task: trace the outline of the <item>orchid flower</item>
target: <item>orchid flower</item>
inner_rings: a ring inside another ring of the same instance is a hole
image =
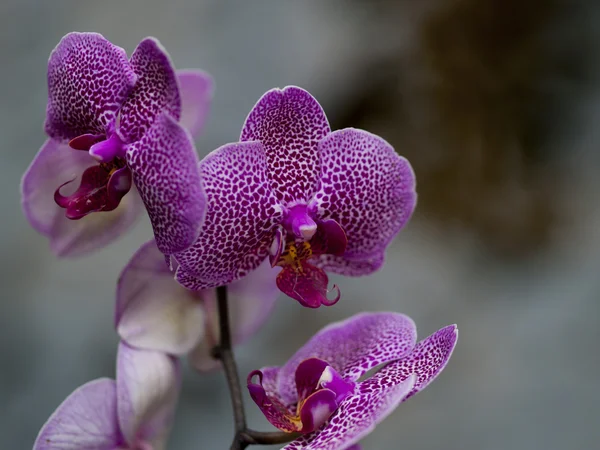
[[[181,376],[178,362],[172,357],[159,352],[136,349],[120,342],[117,357],[116,380],[102,378],[89,382],[75,390],[56,410],[41,429],[34,445],[34,450],[159,450],[164,449],[172,425],[181,382]]]
[[[248,387],[251,397],[272,424],[284,431],[303,433],[300,437],[286,446],[284,450],[340,450],[349,448],[370,432],[401,403],[428,386],[445,367],[456,344],[458,331],[455,325],[445,327],[416,344],[416,329],[413,321],[404,315],[393,313],[361,313],[341,322],[329,325],[315,335],[282,367],[269,367],[254,371],[248,375]],[[386,365],[365,380],[358,380],[381,363]]]
[[[219,342],[219,325],[215,289],[196,291],[187,290],[176,282],[155,242],[151,241],[143,245],[133,257],[122,272],[118,282],[115,324],[121,339],[135,347],[160,351],[175,355],[189,354],[190,363],[199,371],[207,371],[220,367],[220,362],[211,356],[211,351]],[[244,343],[262,326],[272,311],[279,292],[275,284],[276,274],[266,262],[244,278],[228,286],[232,340],[235,345]]]
[[[179,266],[175,275],[179,282],[190,289],[204,289],[227,284],[246,275],[260,265],[268,255],[272,265],[283,267],[277,278],[277,285],[284,293],[310,308],[334,304],[341,297],[338,287],[334,299],[328,299],[328,278],[324,270],[350,276],[367,275],[383,265],[385,249],[410,218],[416,204],[415,177],[409,163],[381,138],[365,131],[352,128],[331,132],[326,116],[318,102],[307,92],[297,87],[270,90],[259,100],[246,119],[239,142],[225,145],[207,156],[199,165],[208,199],[206,219],[197,241],[189,248],[173,255]]]
[[[48,97],[45,128],[48,137],[23,177],[21,188],[23,209],[28,220],[37,231],[49,238],[52,250],[59,256],[74,256],[81,255],[108,244],[131,226],[141,211],[140,195],[151,219],[157,241],[165,254],[183,250],[195,240],[204,214],[205,200],[196,166],[197,156],[188,131],[195,134],[203,127],[212,93],[212,81],[205,72],[189,70],[176,73],[166,52],[155,38],[146,38],[137,46],[129,61],[123,49],[114,45],[98,33],[73,33],[66,35],[52,52],[48,64]],[[74,188],[77,177],[80,185]]]

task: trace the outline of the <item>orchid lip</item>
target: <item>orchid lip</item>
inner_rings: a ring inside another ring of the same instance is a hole
[[[295,372],[296,398],[292,403],[296,404],[294,413],[294,405],[282,402],[277,396],[267,392],[263,386],[263,371],[255,370],[248,375],[247,384],[251,397],[272,424],[284,431],[291,432],[310,433],[322,426],[336,411],[344,400],[355,392],[356,383],[343,377],[331,366],[324,360],[314,357],[302,361],[296,368]]]
[[[73,182],[75,178],[64,183],[57,188],[54,194],[54,200],[57,205],[66,210],[65,214],[68,219],[78,220],[93,212],[106,211],[111,211],[117,208],[123,196],[129,192],[132,184],[131,173],[121,160],[117,160],[111,164],[103,164],[92,166],[85,170],[81,177],[81,183],[77,190],[69,196],[65,196],[60,193],[61,188]]]

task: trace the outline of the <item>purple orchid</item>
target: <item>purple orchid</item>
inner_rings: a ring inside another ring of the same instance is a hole
[[[137,47],[128,61],[125,50],[114,45],[98,33],[70,33],[64,37],[50,55],[48,66],[48,99],[45,126],[49,138],[43,145],[23,177],[21,189],[23,209],[28,220],[37,231],[50,238],[51,247],[59,256],[77,256],[106,245],[132,225],[141,210],[140,194],[151,219],[157,241],[165,254],[181,251],[195,241],[204,214],[205,198],[200,182],[195,150],[188,131],[195,135],[203,127],[212,93],[212,81],[205,72],[190,70],[175,72],[169,57],[158,41],[147,37]],[[76,178],[80,179],[78,188],[73,184]]]
[[[199,371],[207,371],[220,367],[220,362],[211,356],[211,350],[218,344],[219,336],[218,318],[215,289],[196,291],[187,290],[176,282],[155,242],[151,241],[143,245],[132,258],[121,274],[118,284],[115,324],[121,339],[135,347],[160,351],[175,355],[189,354],[190,363]],[[244,343],[262,326],[273,309],[279,292],[275,283],[276,274],[266,262],[244,278],[228,286],[232,340],[235,345]]]
[[[204,289],[226,284],[254,270],[269,254],[272,265],[284,268],[276,279],[281,291],[308,307],[334,304],[340,297],[339,288],[333,300],[328,299],[328,278],[324,270],[351,276],[367,275],[382,266],[386,247],[410,218],[416,204],[415,179],[411,166],[383,139],[365,131],[351,128],[332,132],[322,107],[308,92],[296,87],[270,90],[261,98],[247,117],[239,142],[225,145],[207,156],[200,164],[204,187],[208,197],[207,215],[199,237],[193,246],[173,256],[179,265],[176,275],[178,282],[191,289]]]
[[[429,385],[445,367],[456,344],[458,331],[455,325],[445,327],[416,344],[416,328],[411,318],[395,313],[361,313],[341,322],[329,325],[314,336],[282,367],[268,367],[252,372],[248,377],[248,388],[252,398],[272,424],[287,432],[299,432],[304,434],[284,448],[286,450],[339,450],[349,448],[370,432],[400,404]],[[370,370],[382,364],[387,364],[364,381],[357,381]]]
[[[118,350],[116,380],[102,378],[87,383],[74,391],[57,409],[42,428],[34,445],[34,450],[113,450],[117,449],[146,450],[164,450],[172,424],[181,382],[181,376],[178,362],[174,358],[159,352],[135,349],[121,342]]]

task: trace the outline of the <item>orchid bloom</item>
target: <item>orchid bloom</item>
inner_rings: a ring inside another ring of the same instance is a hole
[[[361,313],[341,322],[329,325],[314,336],[282,367],[269,367],[254,371],[248,377],[248,388],[252,398],[273,425],[287,432],[298,432],[303,434],[283,449],[288,450],[340,450],[349,448],[370,432],[402,402],[427,387],[445,367],[456,344],[458,331],[455,325],[447,326],[417,344],[414,321],[404,315],[393,313]],[[382,364],[387,364],[369,378],[359,381],[367,372]]]
[[[220,335],[215,289],[196,291],[187,290],[176,282],[155,242],[151,241],[143,245],[133,257],[122,272],[118,282],[115,324],[121,339],[135,347],[160,351],[175,355],[189,354],[190,363],[199,371],[207,371],[220,367],[220,362],[211,356],[211,351],[219,342]],[[275,284],[276,274],[266,262],[246,277],[228,286],[231,331],[233,344],[241,344],[248,340],[263,324],[272,311],[279,292]]]
[[[132,225],[141,210],[140,194],[152,222],[157,241],[165,254],[180,251],[194,242],[204,214],[205,199],[200,182],[194,145],[188,133],[197,134],[203,126],[212,94],[212,81],[206,73],[193,70],[175,72],[168,55],[156,39],[147,37],[137,46],[129,61],[124,50],[114,45],[98,33],[72,33],[66,34],[51,54],[48,63],[48,96],[45,130],[49,138],[43,145],[22,179],[22,204],[26,217],[36,230],[50,239],[52,250],[60,256],[78,256],[108,244]],[[78,177],[80,185],[75,189],[74,182]]]
[[[94,380],[80,387],[67,397],[48,420],[39,433],[33,448],[37,450],[127,450],[157,450],[164,449],[172,425],[181,382],[179,363],[172,357],[159,352],[135,349],[120,342],[117,357],[116,380],[105,378]]]
[[[383,265],[385,248],[410,218],[416,203],[415,178],[409,163],[381,138],[365,131],[352,128],[331,132],[326,116],[318,102],[307,92],[297,87],[270,90],[261,98],[247,117],[239,142],[225,145],[207,156],[200,164],[203,184],[208,198],[207,215],[198,240],[189,248],[173,255],[179,266],[175,277],[186,287],[197,290],[223,285],[240,278],[256,268],[268,255],[272,265],[283,267],[276,281],[281,291],[308,307],[335,304],[340,296],[338,287],[334,299],[328,299],[328,278],[324,270],[349,276],[367,275]]]

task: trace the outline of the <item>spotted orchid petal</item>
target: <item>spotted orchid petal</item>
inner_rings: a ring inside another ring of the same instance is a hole
[[[423,389],[439,375],[449,360],[457,341],[458,331],[454,324],[443,328],[417,344],[412,352],[398,360],[391,362],[365,381],[358,383],[356,393],[346,398],[335,413],[318,431],[301,437],[284,448],[284,450],[331,450],[344,449],[354,444],[374,429],[376,425],[382,421],[401,403]]]
[[[183,250],[192,244],[198,235],[205,212],[206,198],[201,183],[197,157],[194,146],[188,134],[170,115],[164,113],[159,116],[151,127],[140,140],[129,146],[127,150],[127,162],[132,172],[133,178],[148,212],[152,224],[157,245],[163,254],[170,254]]]
[[[122,342],[119,345],[117,360],[117,377],[116,382],[118,403],[117,408],[119,425],[125,439],[128,444],[133,447],[140,442],[148,443],[155,450],[164,448],[170,430],[172,426],[175,409],[180,389],[181,375],[179,365],[175,359],[161,352],[136,349]]]
[[[201,161],[200,170],[204,188],[208,198],[206,216],[202,230],[195,244],[184,251],[174,255],[179,265],[176,274],[177,280],[189,289],[198,290],[224,285],[241,278],[258,267],[261,262],[266,259],[277,225],[281,220],[281,208],[269,183],[264,147],[260,142],[244,142],[232,144],[228,144],[214,151]]]
[[[261,141],[265,147],[267,162],[269,166],[269,177],[279,200],[285,205],[298,201],[307,201],[312,195],[317,187],[320,168],[318,142],[331,131],[325,113],[315,98],[303,89],[293,86],[289,86],[283,89],[273,89],[264,94],[248,115],[241,134],[240,141]]]
[[[78,220],[72,220],[65,218],[65,211],[54,202],[53,195],[58,186],[81,175],[86,169],[97,164],[86,152],[78,151],[53,139],[47,139],[23,176],[21,187],[22,207],[26,217],[34,229],[49,238],[52,251],[59,256],[66,257],[80,256],[106,245],[129,229],[141,213],[142,205],[136,189],[132,188],[114,211],[92,214]],[[67,191],[66,186],[61,192]]]
[[[379,253],[367,257],[363,257],[359,260],[351,260],[346,257],[328,254],[319,255],[318,258],[313,258],[309,261],[315,265],[328,272],[340,273],[346,276],[360,276],[374,272],[381,268],[385,261],[385,253]]]
[[[351,448],[361,439],[372,431],[376,425],[385,419],[406,397],[413,387],[415,376],[412,375],[401,383],[390,388],[384,392],[378,391],[353,395],[346,398],[341,404],[337,410],[320,429],[312,433],[304,435],[285,446],[282,450],[339,450]]]
[[[280,268],[272,268],[266,259],[259,267],[243,278],[228,285],[230,324],[233,345],[242,345],[262,327],[272,312],[279,294],[275,281]],[[206,319],[206,332],[202,340],[189,355],[189,361],[195,369],[201,372],[210,371],[221,367],[220,361],[214,358],[211,353],[220,340],[218,313],[215,289],[197,292],[202,296]]]
[[[120,138],[126,143],[131,143],[140,139],[150,128],[161,112],[165,112],[178,122],[181,114],[181,101],[177,78],[174,68],[166,51],[155,38],[146,38],[140,43],[132,54],[130,64],[138,78],[134,89],[122,106],[118,131]]]
[[[118,426],[116,385],[114,380],[106,379],[97,379],[80,387],[65,399],[48,420],[41,429],[33,446],[33,450],[113,450],[119,447],[124,441]]]
[[[456,345],[458,337],[458,330],[455,324],[441,329],[418,343],[410,354],[385,366],[370,378],[362,383],[362,391],[379,390],[384,390],[388,387],[402,382],[414,373],[416,376],[414,386],[407,398],[411,397],[428,386],[441,372],[446,366]]]
[[[415,177],[411,167],[406,159],[397,155],[393,148],[381,138],[365,131],[350,128],[333,132],[319,142],[319,150],[321,158],[321,173],[319,189],[312,201],[312,206],[316,208],[321,219],[334,219],[345,231],[348,240],[346,250],[342,258],[329,255],[321,257],[327,269],[341,274],[356,275],[365,275],[378,268],[382,260],[386,247],[408,221],[416,205]]]
[[[213,97],[214,87],[214,83],[212,77],[204,71],[191,69],[183,69],[176,72],[179,83],[179,89],[182,103],[181,112],[179,123],[190,132],[192,137],[197,137],[202,130],[207,119],[210,105]]]
[[[290,404],[294,403],[297,398],[295,375],[296,369],[302,361],[311,358],[318,358],[325,361],[331,366],[346,380],[356,381],[369,370],[383,363],[398,359],[408,354],[413,350],[416,340],[416,328],[414,322],[408,317],[402,314],[387,312],[379,313],[362,313],[345,320],[329,325],[315,335],[300,349],[293,356],[279,371],[278,380],[278,392],[284,402]]]
[[[126,53],[123,49],[112,44],[101,35],[96,33],[84,33],[72,32],[63,37],[50,56],[48,64],[48,98],[45,130],[50,137],[59,140],[68,140],[84,134],[104,135],[113,125],[120,108],[135,84],[136,76],[128,61]]]
[[[205,318],[203,301],[199,295],[180,286],[173,278],[173,274],[167,266],[163,255],[156,245],[155,241],[149,241],[136,252],[122,272],[118,282],[115,321],[116,328],[122,340],[137,348],[160,351],[177,355],[187,354],[203,338],[205,331]]]

